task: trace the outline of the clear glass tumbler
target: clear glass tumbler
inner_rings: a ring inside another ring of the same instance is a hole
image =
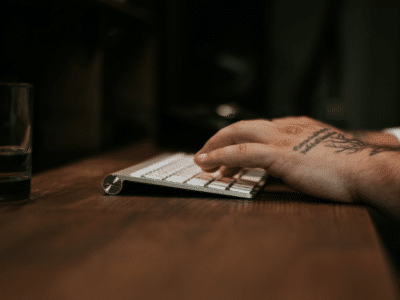
[[[0,83],[0,202],[10,202],[28,200],[30,195],[31,186],[32,164],[32,125],[33,103],[33,85],[25,83]]]

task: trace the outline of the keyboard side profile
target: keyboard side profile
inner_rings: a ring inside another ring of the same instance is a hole
[[[105,193],[111,195],[118,195],[122,190],[124,181],[128,181],[140,183],[157,185],[222,195],[231,196],[242,198],[255,198],[265,185],[269,177],[263,169],[244,169],[238,174],[233,177],[222,177],[217,173],[210,173],[202,172],[200,168],[194,164],[193,160],[194,154],[177,153],[175,154],[164,154],[139,164],[130,167],[106,176],[103,181],[102,186]]]

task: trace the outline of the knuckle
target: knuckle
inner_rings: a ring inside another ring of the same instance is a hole
[[[218,136],[222,134],[222,135],[226,133],[229,133],[231,131],[231,127],[232,125],[229,126],[225,127],[224,127],[218,131],[215,135],[216,136]]]
[[[214,153],[216,158],[220,158],[225,156],[226,152],[227,151],[223,148],[219,148],[221,149],[217,149]]]
[[[287,122],[292,120],[296,118],[291,116],[285,116],[287,117],[283,117],[271,119],[271,122]]]
[[[211,158],[214,162],[218,161],[225,156],[225,150],[224,148],[220,148],[216,150],[209,153],[209,154],[210,160]]]
[[[303,116],[305,115],[301,116],[298,118],[302,121],[303,121],[307,122],[311,120],[308,116]]]
[[[234,123],[228,126],[221,129],[222,132],[226,133],[230,133],[235,132],[235,128],[239,127],[238,126],[237,122],[235,123]]]
[[[247,122],[247,121],[242,120],[240,121],[239,121],[233,124],[236,125],[233,127],[240,128],[241,128],[245,126]]]
[[[241,132],[246,125],[246,121],[239,121],[225,128],[227,133],[236,134],[240,132]]]
[[[239,144],[238,147],[238,151],[240,154],[244,154],[248,152],[248,146],[245,144]]]

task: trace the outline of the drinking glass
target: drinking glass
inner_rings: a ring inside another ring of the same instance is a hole
[[[0,83],[0,202],[12,202],[25,200],[29,199],[31,187],[32,163],[32,124],[33,102],[33,85],[26,83]]]

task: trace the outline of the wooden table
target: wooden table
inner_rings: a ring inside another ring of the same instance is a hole
[[[365,207],[325,202],[294,192],[282,185],[271,183],[255,201],[246,201],[187,191],[142,185],[135,186],[127,193],[117,196],[105,196],[101,188],[102,179],[108,174],[125,168],[160,153],[151,143],[146,141],[120,150],[93,157],[65,167],[33,176],[31,202],[18,206],[4,205],[0,207],[0,299],[253,299],[395,299],[398,295],[392,273],[373,225]]]

